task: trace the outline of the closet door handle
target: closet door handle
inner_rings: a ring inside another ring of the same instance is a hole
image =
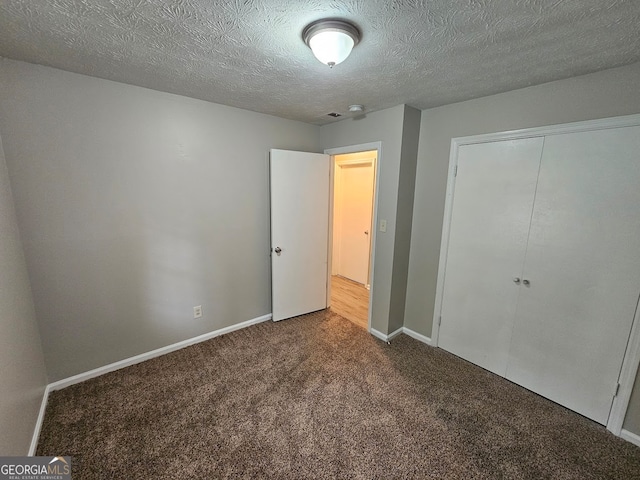
[[[525,279],[523,280],[522,281],[523,285],[528,286],[530,285],[530,281],[526,279]]]
[[[514,277],[513,280],[514,283],[519,284],[520,284],[521,280],[519,277]]]

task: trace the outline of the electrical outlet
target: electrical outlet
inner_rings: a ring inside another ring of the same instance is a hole
[[[194,306],[193,309],[193,317],[194,319],[203,317],[202,316],[202,306],[201,305],[197,306]]]
[[[380,220],[380,231],[382,232],[386,232],[387,228],[387,221],[385,220]]]

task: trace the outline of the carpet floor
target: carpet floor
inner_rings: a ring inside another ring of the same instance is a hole
[[[615,437],[597,424],[444,351],[426,346],[402,334],[387,345],[333,312],[323,311],[276,323],[262,323],[51,393],[36,454],[73,456],[72,479],[215,479],[219,478],[340,479],[398,479],[413,478],[462,479],[640,479],[640,448]]]

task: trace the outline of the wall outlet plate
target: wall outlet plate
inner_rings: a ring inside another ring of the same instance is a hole
[[[194,319],[203,317],[202,316],[202,306],[201,305],[197,306],[194,306],[193,309],[193,317]]]

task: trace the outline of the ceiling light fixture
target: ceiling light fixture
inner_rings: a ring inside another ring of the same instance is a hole
[[[360,33],[354,25],[345,21],[339,20],[330,20],[326,19],[314,22],[307,26],[302,33],[303,40],[310,47],[317,59],[331,67],[343,62],[349,55],[354,46],[358,44],[360,40]]]

